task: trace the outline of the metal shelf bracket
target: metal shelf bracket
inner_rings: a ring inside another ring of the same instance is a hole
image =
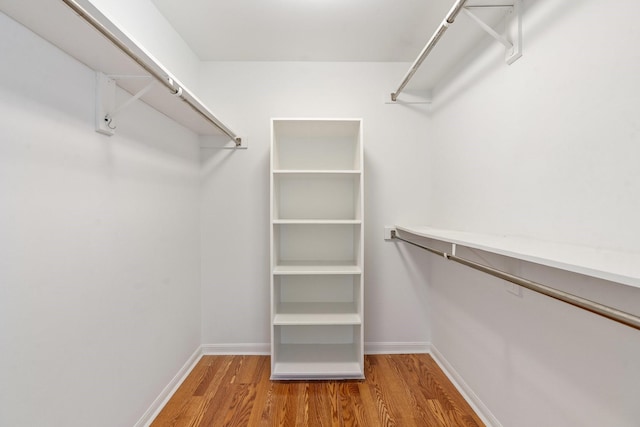
[[[464,13],[496,40],[505,46],[505,62],[510,65],[522,56],[522,11],[521,0],[513,0],[513,5],[497,5],[491,4],[467,6],[463,9]],[[508,14],[512,14],[512,18],[508,20],[506,27],[505,34],[501,34],[485,22],[472,11],[475,9],[483,9],[486,8],[506,8]]]
[[[119,113],[141,97],[150,90],[155,83],[151,76],[145,75],[140,76],[132,75],[108,75],[101,72],[96,72],[96,113],[95,117],[96,123],[96,131],[105,135],[110,136],[114,135],[116,127],[114,120]],[[118,106],[116,104],[116,81],[124,79],[150,79],[149,83],[130,98]]]

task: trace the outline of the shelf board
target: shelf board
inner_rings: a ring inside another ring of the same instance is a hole
[[[3,2],[3,12],[29,29],[95,71],[100,71],[108,75],[139,76],[148,74],[143,68],[118,48],[110,41],[76,14],[72,9],[60,1],[33,0],[28,2]],[[160,83],[156,83],[141,99],[153,108],[186,127],[201,135],[225,135],[205,119],[188,104],[173,94]],[[78,4],[92,15],[133,52],[171,78],[183,89],[183,96],[205,111],[212,115],[205,105],[149,53],[132,38],[111,21],[87,0],[75,0]],[[118,79],[118,85],[132,94],[136,93],[149,82],[144,79]]]
[[[349,175],[357,175],[361,174],[361,170],[350,170],[352,169],[344,170],[316,169],[312,170],[296,169],[280,169],[278,170],[273,170],[273,175],[291,175],[298,174],[303,175],[322,174],[326,175],[333,174],[338,175],[342,174]]]
[[[357,346],[353,344],[276,344],[277,348],[278,360],[273,366],[271,378],[283,380],[308,379],[341,379],[348,378],[359,379],[364,378],[363,369],[357,356]]]
[[[325,274],[336,275],[345,274],[350,275],[361,274],[362,272],[361,268],[353,261],[344,262],[338,261],[328,261],[324,262],[320,261],[291,261],[287,262],[281,262],[273,268],[273,275],[316,275]]]
[[[432,228],[424,226],[402,226],[396,225],[397,230],[423,237],[485,251],[546,266],[560,269],[623,284],[640,288],[640,254],[608,250],[600,248],[566,244],[521,237],[490,235]]]
[[[352,303],[341,303],[332,302],[328,303],[283,303],[279,304],[273,322],[274,325],[357,325],[361,324],[361,317],[357,312],[355,305]]]
[[[354,225],[360,224],[363,222],[361,220],[349,219],[275,219],[272,224],[293,224],[312,225],[316,224],[323,225],[341,225],[339,224]]]

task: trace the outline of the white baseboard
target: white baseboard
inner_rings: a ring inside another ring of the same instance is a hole
[[[248,344],[203,344],[202,351],[204,355],[270,355],[270,343],[250,343]],[[401,354],[424,353],[429,353],[430,349],[430,343],[426,342],[369,342],[364,345],[365,354]]]
[[[435,346],[431,345],[431,349],[430,354],[445,374],[485,424],[488,427],[503,427],[496,417],[491,412],[488,407],[484,404],[471,388],[446,359],[437,349]]]
[[[240,344],[202,344],[202,353],[205,355],[270,355],[270,343],[244,343]]]
[[[133,427],[145,427],[149,426],[176,391],[193,369],[202,356],[202,350],[199,346],[194,353],[189,358],[175,376],[163,390],[135,425]]]
[[[366,342],[364,346],[365,354],[405,354],[428,353],[430,352],[431,345],[427,342]]]

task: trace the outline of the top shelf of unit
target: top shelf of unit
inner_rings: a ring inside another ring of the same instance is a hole
[[[419,236],[481,250],[509,257],[619,283],[640,288],[640,254],[608,250],[600,248],[566,244],[521,237],[490,235],[432,228],[423,226],[396,226],[397,230]]]
[[[345,173],[349,172],[358,173],[362,168],[362,128],[360,119],[272,119],[272,138],[273,144],[271,164],[273,171],[289,171],[286,173]]]
[[[149,73],[105,36],[99,32],[62,1],[39,0],[2,2],[2,11],[20,23],[90,68],[108,75],[127,76],[148,76]],[[144,102],[175,121],[201,135],[225,135],[222,131],[213,125],[204,115],[217,122],[214,115],[193,93],[180,82],[155,58],[134,39],[103,14],[88,0],[73,1],[94,18],[147,66],[173,82],[173,86],[182,88],[180,96],[176,96],[166,87],[157,81],[141,98]],[[154,79],[128,78],[116,80],[118,85],[134,95]]]

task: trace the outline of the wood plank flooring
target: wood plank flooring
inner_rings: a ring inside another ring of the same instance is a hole
[[[269,356],[204,356],[154,421],[151,427],[170,426],[208,427],[223,426],[261,427],[271,426],[350,427],[354,426],[373,427],[425,427],[480,427],[484,425],[429,355],[425,354],[405,355],[370,355],[365,357],[366,380],[332,381],[270,381]]]

